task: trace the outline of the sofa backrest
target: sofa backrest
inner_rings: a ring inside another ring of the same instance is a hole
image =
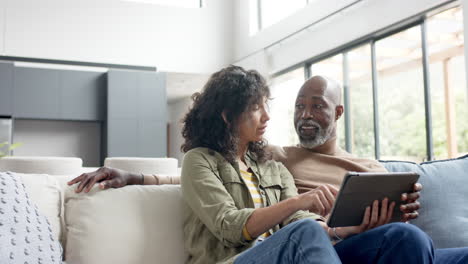
[[[0,171],[10,171],[20,173],[44,174],[55,175],[67,175],[77,173],[81,171],[82,167],[82,159],[75,157],[50,157],[28,156],[13,156],[9,157],[4,157],[0,159]]]
[[[464,230],[468,230],[468,206],[465,205],[468,200],[468,155],[456,159],[442,160],[426,162],[419,164],[410,162],[396,161],[381,161],[388,170],[393,171],[413,171],[420,174],[419,182],[424,186],[419,201],[421,205],[418,218],[410,222],[419,227],[427,233],[433,240],[436,247],[441,248],[460,247],[468,245],[468,236]]]

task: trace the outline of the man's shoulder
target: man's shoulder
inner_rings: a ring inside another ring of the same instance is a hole
[[[272,158],[277,161],[281,161],[286,159],[292,154],[298,151],[300,151],[301,148],[296,146],[283,146],[269,145],[268,144],[267,149],[272,155]]]

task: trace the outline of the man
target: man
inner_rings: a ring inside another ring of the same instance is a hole
[[[318,205],[318,211],[322,210],[322,215],[327,215],[332,205],[326,198],[330,199],[330,191],[339,187],[347,171],[368,172],[383,172],[387,170],[377,161],[356,157],[338,147],[336,140],[337,122],[342,115],[344,110],[341,104],[341,90],[338,83],[330,79],[320,76],[315,76],[304,83],[299,92],[295,103],[294,124],[300,142],[299,146],[277,147],[270,147],[274,159],[283,163],[295,178],[295,183],[300,193],[315,189],[321,194],[321,198],[316,201]],[[468,263],[468,248],[452,248],[435,250],[435,263]],[[408,202],[399,209],[404,212],[403,221],[413,219],[418,216],[419,203],[415,200],[419,199],[419,191],[423,188],[419,183],[414,186],[415,192],[402,195],[402,199]],[[363,245],[356,245],[353,249],[356,258],[360,253]],[[349,255],[353,256],[351,251]]]
[[[283,163],[294,177],[299,194],[316,188],[326,197],[329,189],[338,189],[347,171],[366,172],[383,172],[387,171],[378,161],[356,157],[341,149],[337,144],[337,122],[345,110],[341,104],[341,88],[337,82],[322,76],[315,76],[305,82],[298,93],[295,104],[294,121],[295,128],[300,142],[298,146],[279,147],[271,146],[274,159]],[[418,216],[419,203],[415,200],[419,199],[419,192],[423,187],[417,183],[414,188],[415,192],[410,194],[403,194],[402,200],[408,202],[399,209],[405,213],[403,221],[413,219]],[[332,205],[322,198],[323,203],[318,202],[319,211],[325,216],[331,209]]]

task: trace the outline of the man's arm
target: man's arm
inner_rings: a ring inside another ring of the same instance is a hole
[[[175,185],[180,184],[181,178],[180,176],[174,176],[162,175],[152,174],[150,175],[144,175],[142,185],[161,185],[168,184]]]

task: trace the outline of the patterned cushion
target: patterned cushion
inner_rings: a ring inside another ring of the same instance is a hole
[[[53,235],[48,219],[39,213],[37,206],[33,204],[30,200],[20,177],[11,172],[0,172],[0,263],[27,263],[31,264],[50,263],[61,263],[62,249],[60,245]]]
[[[468,245],[468,236],[465,230],[468,230],[468,207],[466,203],[468,200],[468,194],[467,190],[468,182],[468,155],[456,159],[442,160],[426,162],[419,164],[410,162],[396,161],[381,161],[389,171],[413,171],[419,173],[420,177],[419,181],[423,186],[420,199],[421,207],[419,211],[419,217],[410,222],[422,229],[433,239],[436,248],[464,247]]]

